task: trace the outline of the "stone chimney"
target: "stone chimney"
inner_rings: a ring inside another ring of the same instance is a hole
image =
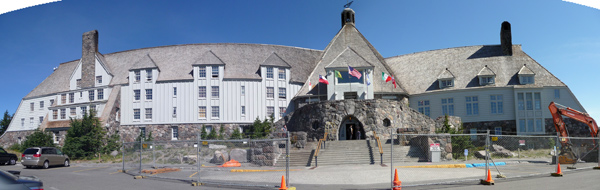
[[[502,51],[504,55],[512,56],[513,52],[512,51],[512,43],[511,26],[509,22],[508,21],[504,21],[501,26],[501,34],[500,32],[501,38],[501,45]]]
[[[81,60],[82,64],[81,71],[81,88],[95,87],[95,63],[96,59],[95,56],[98,51],[98,31],[96,30],[83,33],[82,40],[82,55]]]

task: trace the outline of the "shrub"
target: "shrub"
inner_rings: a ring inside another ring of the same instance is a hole
[[[27,138],[22,144],[18,150],[21,152],[30,147],[55,147],[52,134],[49,132],[45,132],[41,131],[38,129],[36,129],[35,132],[28,136],[27,137]]]

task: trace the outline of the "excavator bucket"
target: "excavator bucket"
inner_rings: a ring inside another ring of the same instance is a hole
[[[558,162],[561,164],[572,164],[576,163],[578,159],[575,155],[571,148],[570,147],[562,149],[558,157]]]

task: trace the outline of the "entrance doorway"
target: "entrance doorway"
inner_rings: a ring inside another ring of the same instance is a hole
[[[361,122],[353,116],[347,116],[342,122],[339,128],[338,133],[338,140],[356,140],[365,139],[365,132]]]

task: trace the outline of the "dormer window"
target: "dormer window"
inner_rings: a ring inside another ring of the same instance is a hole
[[[141,78],[141,75],[139,70],[135,71],[134,70],[135,80],[134,82],[140,82]]]
[[[96,76],[96,83],[98,84],[102,84],[102,76]]]
[[[454,86],[454,75],[450,72],[448,68],[447,68],[438,75],[437,80],[438,78],[439,87],[440,89],[452,87]]]
[[[479,84],[482,86],[495,84],[495,78],[496,74],[486,65],[481,69],[477,76],[479,77]]]
[[[525,65],[519,70],[518,75],[520,84],[535,84],[535,73]]]
[[[440,84],[440,88],[445,88],[454,86],[453,85],[453,79],[442,79],[444,80],[439,80]]]

